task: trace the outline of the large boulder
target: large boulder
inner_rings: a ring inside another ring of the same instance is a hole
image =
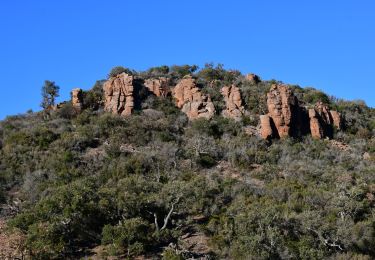
[[[166,97],[170,92],[170,79],[165,77],[158,77],[160,78],[148,79],[146,80],[144,84],[147,88],[150,91],[159,97]]]
[[[226,108],[222,112],[223,116],[228,118],[232,118],[237,121],[241,120],[242,116],[244,115],[245,111],[244,107],[242,105],[242,100],[240,90],[239,88],[233,85],[231,86],[222,87],[221,92],[224,98],[226,104]]]
[[[82,89],[78,88],[76,88],[72,90],[71,95],[71,99],[72,105],[79,113],[83,108],[83,93]]]
[[[109,80],[105,82],[103,87],[104,91],[104,110],[111,113],[126,116],[131,115],[134,107],[134,99],[133,95],[134,87],[134,77],[125,73],[120,74],[110,78]]]
[[[195,80],[190,76],[185,76],[174,88],[172,91],[172,94],[176,101],[176,106],[182,110],[188,117],[191,120],[198,118],[204,118],[209,119],[213,117],[215,113],[215,108],[209,96],[202,94],[200,90],[197,86]]]

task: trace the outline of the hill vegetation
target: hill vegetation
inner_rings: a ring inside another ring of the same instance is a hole
[[[259,115],[267,113],[266,94],[276,81],[249,81],[238,71],[224,69],[222,65],[208,64],[199,70],[197,66],[160,66],[141,72],[117,67],[109,73],[109,78],[124,72],[132,75],[140,86],[149,78],[167,77],[174,86],[186,75],[193,75],[202,93],[209,95],[216,109],[215,115],[209,120],[202,118],[191,120],[175,106],[173,96],[161,97],[145,94],[139,107],[135,107],[132,115],[125,117],[103,111],[103,80],[99,80],[90,90],[83,92],[83,110],[78,112],[69,101],[55,110],[49,109],[8,117],[0,123],[0,188],[1,218],[6,220],[10,234],[17,234],[20,252],[32,259],[74,259],[92,255],[101,259],[111,256],[121,259],[141,256],[168,259],[200,258],[205,259],[373,259],[375,255],[375,110],[366,106],[363,101],[346,101],[331,97],[315,89],[289,85],[304,106],[311,107],[319,100],[340,112],[344,120],[343,130],[333,132],[333,139],[314,139],[309,135],[293,138],[265,140],[247,131],[259,126]],[[225,105],[220,89],[232,84],[240,88],[244,109],[249,112],[240,121],[222,117],[221,113]],[[44,96],[43,102],[52,107],[51,100]]]

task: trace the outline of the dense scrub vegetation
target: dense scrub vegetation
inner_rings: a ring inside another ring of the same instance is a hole
[[[251,115],[239,122],[223,118],[219,114],[209,121],[201,119],[190,122],[173,104],[172,98],[158,98],[150,95],[143,104],[143,109],[126,118],[105,113],[101,110],[102,86],[104,81],[98,81],[92,89],[84,94],[86,109],[78,115],[68,103],[56,112],[40,112],[8,117],[0,123],[0,201],[3,205],[1,215],[8,218],[10,227],[20,231],[25,235],[24,245],[29,255],[36,259],[77,258],[89,255],[93,248],[101,247],[101,258],[111,255],[123,258],[144,255],[167,259],[183,259],[189,257],[213,259],[373,259],[375,255],[375,166],[374,162],[375,144],[375,111],[362,102],[338,100],[312,88],[293,87],[297,95],[309,106],[318,100],[323,100],[342,113],[345,119],[345,131],[335,133],[335,138],[350,147],[343,151],[327,140],[314,140],[309,136],[299,139],[275,140],[271,143],[245,133],[244,127],[258,124],[258,115],[266,112],[265,95],[273,81],[247,82],[239,71],[227,71],[220,65],[209,64],[199,71],[196,66],[161,66],[140,73],[132,71],[133,75],[143,79],[159,76],[168,76],[176,82],[186,74],[195,74],[202,90],[211,95],[216,107],[224,106],[219,90],[222,86],[234,83],[242,89],[244,105]],[[186,234],[198,234],[205,239],[210,252],[198,252],[181,246]],[[129,70],[117,67],[109,76]]]

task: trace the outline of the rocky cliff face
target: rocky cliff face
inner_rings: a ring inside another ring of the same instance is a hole
[[[83,108],[83,93],[82,89],[78,88],[74,89],[73,89],[71,93],[72,101],[71,99],[72,105],[79,113]]]
[[[296,125],[298,113],[298,101],[289,87],[285,85],[273,85],[270,91],[267,95],[267,105],[270,117],[275,125],[277,132],[277,136],[281,137],[281,138],[285,137],[290,136]]]
[[[170,81],[168,78],[164,77],[159,77],[161,78],[153,79],[147,79],[144,84],[149,90],[157,96],[160,97],[166,97],[170,92]]]
[[[311,109],[309,109],[310,127],[312,137],[319,139],[326,137],[332,138],[333,132],[333,127],[335,127],[339,130],[341,130],[341,116],[339,112],[335,111],[331,111],[328,106],[321,102],[319,102]]]
[[[333,134],[333,126],[335,126],[339,129],[341,129],[341,115],[336,111],[330,111],[329,107],[321,102],[319,102],[311,109],[307,112],[306,108],[300,106],[297,98],[294,94],[291,88],[285,85],[273,85],[270,91],[267,95],[267,104],[269,113],[260,117],[261,131],[261,136],[266,139],[274,137],[278,137],[282,138],[290,136],[299,136],[307,133],[311,133],[312,137],[320,139],[327,137],[331,138]]]
[[[185,76],[175,87],[172,91],[172,94],[176,101],[176,106],[182,110],[188,117],[191,120],[198,118],[205,118],[209,119],[213,117],[215,113],[215,108],[209,96],[203,95],[200,90],[197,86],[195,80],[190,76]]]
[[[122,73],[114,77],[112,77],[107,81],[106,81],[103,87],[104,91],[104,99],[105,97],[104,110],[110,112],[114,114],[119,114],[124,116],[128,116],[132,113],[134,106],[134,99],[133,95],[134,87],[133,82],[134,84],[134,77],[125,73]]]
[[[225,117],[232,118],[237,121],[241,120],[242,116],[244,115],[245,111],[244,107],[242,105],[242,100],[240,90],[239,88],[233,85],[231,86],[227,86],[222,88],[221,90],[221,94],[223,95],[225,103],[226,103],[226,109],[222,111],[222,115]]]

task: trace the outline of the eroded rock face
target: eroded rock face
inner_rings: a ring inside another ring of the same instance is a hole
[[[314,108],[313,109],[309,109],[310,127],[311,134],[313,138],[317,139],[321,139],[324,138],[325,135],[323,127],[320,121],[320,116]]]
[[[319,101],[313,108],[307,110],[306,108],[300,106],[297,98],[294,94],[291,88],[285,85],[273,85],[270,91],[267,95],[267,104],[269,113],[260,117],[261,135],[264,139],[269,139],[272,137],[278,137],[283,138],[289,136],[299,136],[310,133],[313,138],[320,139],[333,136],[333,126],[335,126],[339,129],[341,129],[341,115],[336,111],[331,111],[327,105]]]
[[[169,87],[170,82],[169,78],[163,77],[159,77],[161,78],[151,79],[147,79],[144,84],[149,90],[157,96],[160,97],[166,97],[170,92],[170,85]]]
[[[269,112],[269,116],[271,117],[274,124],[277,130],[278,136],[282,138],[284,137],[291,136],[293,124],[295,124],[297,120],[296,119],[298,112],[298,101],[293,92],[288,86],[284,85],[273,85],[270,91],[267,95],[267,104]]]
[[[340,130],[341,128],[341,114],[336,111],[331,111],[327,105],[321,102],[317,102],[313,109],[309,109],[310,127],[311,134],[313,138],[320,139],[327,137],[331,138],[333,135],[333,126]]]
[[[209,119],[213,117],[215,113],[215,108],[209,96],[203,95],[200,90],[196,85],[195,80],[190,76],[185,76],[175,87],[172,92],[173,95],[176,101],[176,106],[182,110],[188,117],[188,118],[192,120],[198,118],[205,118]]]
[[[125,73],[122,73],[114,77],[112,77],[107,81],[106,81],[103,87],[104,91],[104,101],[105,99],[104,110],[110,112],[114,114],[119,114],[125,116],[131,115],[134,107],[134,99],[133,95],[134,87],[134,77]]]
[[[77,111],[81,111],[83,108],[83,93],[82,89],[78,88],[74,89],[73,89],[71,93],[72,101],[72,105]]]
[[[331,116],[333,121],[333,125],[339,130],[343,129],[342,128],[342,118],[340,113],[336,111],[332,111],[334,110],[330,111]]]
[[[224,98],[226,105],[226,109],[222,111],[223,116],[226,117],[235,119],[237,121],[241,120],[242,116],[243,114],[244,116],[245,111],[244,107],[242,105],[242,100],[240,90],[239,88],[233,85],[231,86],[222,87],[221,92],[224,97]]]
[[[272,118],[268,115],[261,115],[260,118],[260,123],[261,127],[260,132],[262,138],[265,139],[270,139],[275,136],[275,132],[272,126],[273,123]]]

